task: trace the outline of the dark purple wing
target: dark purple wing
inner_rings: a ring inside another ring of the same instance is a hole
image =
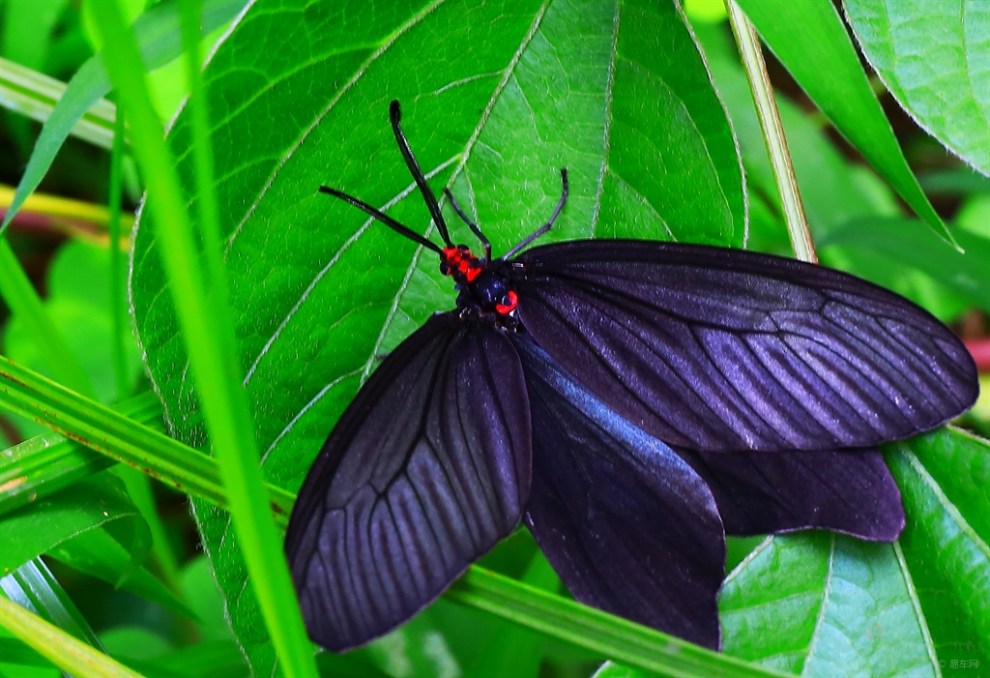
[[[785,454],[760,452],[714,453],[678,450],[679,454],[703,477],[714,496],[727,533],[734,535],[777,533],[813,528],[842,532],[865,540],[891,542],[898,538],[906,522],[900,493],[879,451],[871,450],[839,451],[808,451]]]
[[[574,377],[616,411],[671,445],[711,451],[756,450],[821,450],[871,446],[934,428],[969,408],[979,390],[972,358],[951,331],[922,309],[899,296],[847,274],[788,259],[728,249],[643,241],[596,240],[567,242],[529,249],[508,267],[518,293],[520,318],[539,344]]]
[[[322,646],[337,651],[360,645],[402,623],[439,595],[467,566],[515,528],[525,507],[531,480],[531,425],[526,389],[518,355],[507,339],[490,327],[464,323],[452,314],[436,315],[387,357],[356,396],[328,438],[302,486],[287,529],[286,552],[310,636]]]
[[[702,479],[668,447],[617,416],[554,365],[551,359],[523,335],[516,339],[528,384],[534,430],[534,461],[533,484],[525,520],[548,559],[577,600],[715,649],[720,644],[716,597],[724,572],[724,536],[715,501]]]

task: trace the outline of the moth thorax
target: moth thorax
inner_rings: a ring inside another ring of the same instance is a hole
[[[489,311],[494,311],[500,315],[507,315],[514,311],[518,302],[516,294],[510,287],[506,277],[488,268],[483,268],[470,285],[470,291],[473,298],[482,309]]]

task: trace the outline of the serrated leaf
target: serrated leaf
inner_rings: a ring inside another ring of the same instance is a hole
[[[204,74],[214,128],[217,192],[229,241],[227,260],[244,372],[270,481],[295,488],[337,417],[377,358],[433,311],[453,306],[454,298],[430,257],[421,262],[413,246],[347,206],[315,193],[321,183],[352,192],[422,233],[428,218],[392,141],[386,113],[390,98],[402,101],[404,129],[436,190],[447,183],[492,239],[496,255],[546,220],[560,192],[559,168],[569,168],[572,195],[553,237],[638,235],[740,246],[746,235],[740,166],[728,124],[684,21],[672,4],[639,2],[577,5],[519,2],[383,5],[371,14],[364,5],[284,2],[252,7],[235,26]],[[186,358],[155,248],[155,225],[143,218],[134,240],[132,286],[136,322],[153,376],[178,437],[200,446],[204,442],[196,402],[184,368]],[[230,618],[256,673],[268,675],[274,659],[225,514],[199,502],[196,509],[206,548],[228,601]],[[187,190],[193,191],[188,119],[180,115],[170,137]]]
[[[990,475],[990,443],[959,431],[945,429],[894,447],[895,451],[887,457],[892,471],[900,486],[909,520],[900,541],[909,572],[934,643],[940,666],[944,669],[978,669],[990,666],[990,649],[985,642],[990,636],[990,498],[986,492]]]
[[[892,545],[871,544],[836,535],[809,533],[769,539],[752,553],[745,563],[728,577],[720,595],[720,615],[724,629],[724,652],[773,668],[808,676],[937,675],[927,650],[924,630],[914,611],[909,587],[902,574]]]
[[[990,175],[990,5],[980,0],[956,0],[937,2],[921,0],[900,0],[896,2],[879,2],[875,0],[846,0],[843,4],[848,19],[863,52],[877,74],[900,104],[922,127],[954,153],[985,175]]]
[[[726,653],[802,675],[927,675],[949,668],[977,668],[989,662],[983,641],[990,633],[990,550],[987,545],[990,505],[985,489],[990,475],[990,443],[950,428],[893,445],[887,459],[902,491],[908,523],[897,545],[870,544],[823,534],[777,537],[762,544],[728,579],[719,598]]]

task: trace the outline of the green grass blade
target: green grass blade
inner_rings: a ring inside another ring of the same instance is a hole
[[[33,614],[0,594],[0,624],[12,634],[70,674],[81,677],[98,676],[105,678],[140,678],[140,675],[71,635]]]
[[[683,675],[690,668],[725,675],[773,675],[660,633],[487,571],[473,565],[463,581],[454,585],[445,597],[494,614],[549,636],[622,661],[630,666],[671,675]],[[97,403],[79,396],[0,356],[0,402],[19,413],[44,419],[45,425],[102,453],[135,466],[161,481],[222,507],[228,506],[214,460],[193,449],[133,421]],[[283,527],[294,497],[283,490],[268,485],[269,498]]]
[[[152,477],[181,491],[207,500],[228,509],[227,495],[221,484],[216,462],[207,455],[58,384],[0,355],[0,404],[19,414],[35,419],[52,430],[116,460],[131,465]],[[293,499],[292,495],[269,484],[266,489],[273,512],[287,517]]]
[[[41,558],[35,558],[22,565],[10,574],[0,580],[0,587],[5,595],[14,602],[38,614],[47,621],[83,640],[93,647],[103,649],[99,638]]]
[[[113,306],[111,310],[113,351],[113,371],[118,394],[122,396],[129,393],[125,349],[125,333],[129,332],[129,322],[126,316],[125,267],[121,251],[122,225],[122,212],[123,168],[125,149],[125,124],[123,115],[118,115],[116,122],[110,164],[110,193],[108,198],[110,267],[109,274],[110,299]]]
[[[725,678],[740,676],[776,676],[783,675],[701,647],[626,620],[477,567],[472,567],[464,577],[453,585],[445,596],[449,599],[474,606],[538,631],[546,635],[605,655],[624,664],[663,675],[691,677],[705,675],[715,675]]]
[[[22,65],[0,57],[0,106],[42,123],[46,122],[54,113],[68,86],[61,81]],[[112,140],[115,105],[104,99],[96,98],[88,109],[76,116],[73,124],[65,129],[65,139],[70,135],[99,147],[109,148]]]
[[[104,43],[105,63],[131,123],[133,150],[142,169],[149,194],[148,211],[163,228],[159,231],[162,257],[170,283],[170,289],[190,357],[191,370],[229,501],[234,527],[273,642],[285,672],[290,676],[316,676],[312,647],[306,633],[272,517],[267,505],[254,499],[263,495],[264,483],[250,413],[236,362],[236,344],[224,280],[218,263],[207,267],[214,275],[209,288],[201,275],[193,234],[172,156],[165,144],[163,126],[153,110],[136,42],[124,23],[118,3],[108,2],[91,5]],[[207,254],[219,258],[219,251]]]

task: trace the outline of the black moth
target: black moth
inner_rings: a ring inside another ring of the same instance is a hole
[[[471,564],[524,521],[572,594],[584,602],[715,649],[721,643],[715,598],[724,574],[724,536],[823,528],[877,541],[895,541],[905,523],[900,495],[875,445],[935,428],[972,406],[978,391],[974,362],[958,338],[930,314],[899,296],[850,275],[785,258],[712,247],[635,240],[579,240],[524,249],[551,227],[567,200],[567,171],[559,203],[548,222],[501,258],[492,260],[488,240],[448,195],[452,205],[484,246],[482,258],[452,242],[440,208],[401,131],[399,104],[392,101],[390,112],[394,136],[444,243],[441,247],[355,197],[320,187],[439,255],[442,271],[457,283],[457,309],[436,314],[382,361],[333,429],[304,481],[288,527],[285,547],[309,633],[321,645],[336,652],[364,644],[408,619],[438,596]]]

